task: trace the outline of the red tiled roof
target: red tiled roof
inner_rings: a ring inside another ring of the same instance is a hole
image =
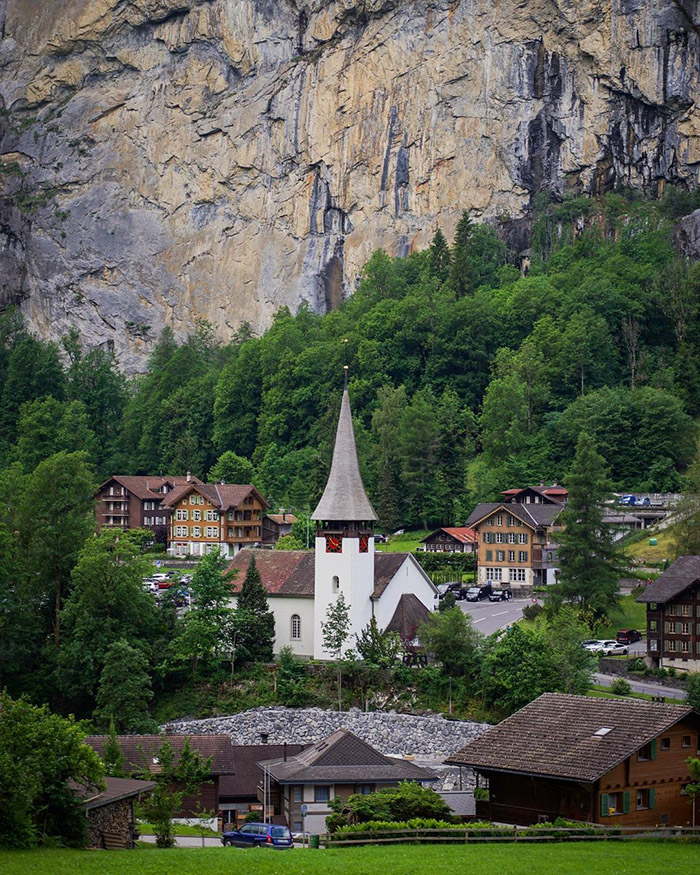
[[[139,735],[117,736],[117,740],[124,755],[126,771],[138,771],[146,769],[152,774],[159,773],[160,767],[156,761],[158,748],[166,741],[172,744],[177,759],[187,738],[189,738],[192,750],[196,751],[205,759],[212,757],[211,775],[228,774],[235,772],[235,760],[231,737],[227,735],[212,735]],[[84,742],[93,747],[101,757],[109,736],[87,736]]]
[[[172,493],[165,494],[156,491],[165,484],[171,484],[175,487],[181,484],[190,485],[186,476],[156,476],[146,475],[142,476],[134,475],[113,475],[100,486],[100,491],[113,480],[141,499],[146,500],[156,499],[165,503],[165,497],[169,498]],[[197,477],[191,477],[191,484],[198,484],[202,482]]]
[[[255,555],[256,564],[264,587],[270,595],[313,597],[314,591],[315,558],[313,550],[255,550],[247,548],[240,550],[227,569],[239,572],[233,585],[235,593],[240,590],[252,555]],[[406,553],[375,553],[375,559],[373,599],[379,599],[402,564],[412,554]]]

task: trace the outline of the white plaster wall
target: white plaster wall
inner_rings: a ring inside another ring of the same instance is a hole
[[[404,594],[413,593],[431,612],[434,608],[435,590],[431,583],[425,579],[417,563],[408,555],[386,588],[380,599],[374,603],[374,612],[379,628],[384,629],[391,620],[398,604],[400,597]]]
[[[268,605],[275,618],[275,638],[273,648],[274,655],[278,655],[283,646],[290,646],[297,656],[312,657],[314,652],[314,599],[307,597],[277,597],[268,593]],[[301,637],[298,641],[291,638],[291,618],[293,614],[298,614],[301,620]],[[230,607],[237,607],[237,597],[233,596],[230,602]]]

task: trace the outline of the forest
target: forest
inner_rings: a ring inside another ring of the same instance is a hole
[[[110,474],[193,473],[203,478],[254,482],[273,506],[300,511],[312,509],[326,481],[345,363],[349,364],[350,388],[363,476],[384,528],[460,523],[478,500],[488,500],[507,487],[566,477],[583,424],[608,464],[613,485],[623,490],[678,490],[697,441],[694,420],[700,410],[700,264],[678,256],[673,247],[673,220],[699,205],[700,196],[669,190],[661,201],[613,192],[601,198],[572,197],[555,204],[540,194],[526,268],[489,225],[475,223],[465,211],[451,245],[438,228],[429,248],[398,259],[377,250],[366,264],[360,286],[337,310],[321,317],[303,306],[295,315],[283,307],[261,337],[244,324],[229,343],[218,343],[207,323],[197,323],[182,343],[166,327],[153,348],[145,373],[129,381],[120,374],[110,351],[82,348],[76,328],[58,345],[32,337],[15,309],[0,316],[0,456],[6,476],[28,476],[55,453],[82,451],[94,483]]]

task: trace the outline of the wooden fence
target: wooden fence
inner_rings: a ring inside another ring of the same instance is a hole
[[[644,827],[614,827],[588,825],[579,827],[549,827],[545,828],[523,827],[507,827],[440,829],[407,829],[359,832],[344,834],[325,834],[320,837],[321,844],[327,848],[332,847],[372,844],[420,843],[458,843],[467,844],[481,842],[551,843],[566,841],[617,841],[642,838],[646,839],[700,841],[700,827],[672,827],[666,826]]]

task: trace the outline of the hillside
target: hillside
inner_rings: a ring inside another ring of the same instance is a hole
[[[600,193],[620,185],[657,193],[668,183],[696,186],[700,144],[698,38],[682,3],[546,0],[508,4],[462,0],[278,0],[79,0],[50,4],[32,0],[2,0],[0,18],[0,305],[17,302],[40,337],[57,340],[76,324],[86,344],[115,348],[120,366],[129,373],[141,370],[164,324],[182,340],[199,317],[209,321],[219,339],[228,339],[244,320],[260,332],[281,304],[326,312],[353,290],[363,264],[379,245],[395,256],[427,245],[439,223],[450,240],[463,208],[497,225],[515,252],[528,246],[533,196],[539,191]]]

